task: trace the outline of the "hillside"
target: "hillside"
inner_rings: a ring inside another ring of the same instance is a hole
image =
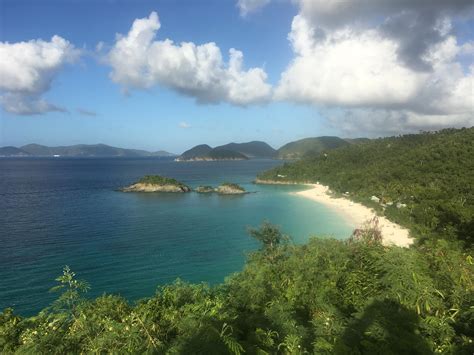
[[[303,157],[309,154],[317,154],[323,151],[336,148],[343,146],[351,144],[347,141],[338,137],[323,136],[319,137],[307,138],[285,144],[285,145],[278,149],[278,158],[283,159],[298,159]]]
[[[158,150],[160,151],[152,152],[150,154],[151,156],[162,157],[173,157],[177,155],[163,150]]]
[[[162,157],[173,156],[173,154],[163,151],[156,152],[152,153],[144,150],[128,149],[114,147],[103,144],[90,145],[80,144],[81,145],[63,146],[52,147],[36,144],[29,144],[16,149],[20,150],[31,156],[44,157],[52,156],[56,155],[68,157],[135,157],[158,156]],[[6,148],[15,148],[13,147],[3,147]]]
[[[189,160],[197,158],[197,157],[206,156],[212,149],[209,145],[205,144],[201,144],[201,145],[194,146],[194,147],[182,153],[177,159],[178,160]]]
[[[368,138],[344,138],[344,140],[352,144],[360,144],[370,142],[370,139]]]
[[[4,147],[0,147],[0,157],[19,157],[28,156],[31,155],[27,152],[21,149],[11,146],[6,146]]]
[[[216,147],[215,149],[223,149],[238,152],[250,158],[275,158],[277,155],[277,151],[265,142],[259,141],[252,141],[245,143],[231,143],[224,145]]]
[[[212,149],[209,145],[203,144],[194,147],[186,151],[177,158],[176,157],[176,161],[195,161],[218,160],[244,160],[249,158],[241,153],[231,150],[218,147]]]
[[[461,241],[467,248],[473,245],[474,237],[474,128],[460,130],[450,129],[438,132],[377,139],[363,144],[349,145],[270,170],[260,175],[260,179],[308,182],[319,182],[340,193],[348,192],[354,198],[365,204],[376,208],[394,221],[410,228],[420,240],[438,238]],[[377,196],[385,206],[375,204],[370,201],[371,196]],[[396,208],[397,203],[407,206],[403,208]]]
[[[241,153],[235,151],[219,148],[214,148],[209,152],[207,156],[212,159],[219,160],[246,160],[249,158],[248,157]]]

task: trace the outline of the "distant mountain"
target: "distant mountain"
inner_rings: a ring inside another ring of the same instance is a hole
[[[150,155],[152,156],[161,157],[172,157],[176,156],[176,154],[170,153],[166,151],[162,150],[154,152],[153,151]]]
[[[265,142],[259,141],[253,141],[245,143],[231,143],[224,145],[216,147],[215,149],[224,149],[233,151],[238,152],[250,158],[275,158],[277,155],[277,151]]]
[[[333,149],[351,144],[347,141],[338,137],[326,136],[307,138],[292,142],[291,142],[281,147],[278,151],[278,158],[283,159],[296,159],[301,158],[309,154],[316,154],[329,149]]]
[[[8,146],[4,147],[0,147],[0,156],[3,157],[15,157],[27,156],[31,155],[27,152],[21,149],[11,146]]]
[[[194,147],[182,153],[182,154],[176,159],[181,161],[190,160],[196,159],[196,158],[208,155],[209,153],[212,149],[209,145],[205,144],[201,144]]]
[[[239,152],[234,151],[226,149],[218,148],[214,148],[208,153],[208,157],[212,160],[245,160],[249,159],[247,156]]]
[[[177,158],[175,159],[178,161],[196,161],[219,160],[244,160],[249,158],[241,153],[231,150],[218,147],[213,149],[209,145],[203,144],[202,145],[198,145],[186,151]]]
[[[29,144],[19,148],[11,147],[6,147],[0,148],[0,156],[44,156],[42,157],[53,156],[80,157],[135,157],[158,156],[162,157],[173,156],[175,155],[164,151],[153,152],[153,153],[144,150],[128,149],[114,147],[103,144],[89,145],[80,144],[82,145],[64,146],[52,147],[36,144]]]

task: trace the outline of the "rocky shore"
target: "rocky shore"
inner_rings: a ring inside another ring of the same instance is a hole
[[[245,189],[240,186],[236,184],[230,183],[222,183],[216,190],[216,192],[219,194],[244,194],[246,193]]]
[[[121,189],[122,192],[168,192],[179,193],[190,192],[191,190],[188,186],[166,185],[159,185],[143,183],[136,183]]]

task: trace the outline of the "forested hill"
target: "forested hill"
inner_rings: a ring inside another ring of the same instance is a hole
[[[28,144],[19,148],[13,147],[0,147],[0,156],[15,157],[23,156],[42,157],[51,157],[56,155],[66,157],[152,157],[170,157],[175,155],[162,150],[160,151],[152,152],[134,149],[127,149],[110,146],[103,144],[95,144],[91,145],[81,144],[69,146],[59,146],[53,147],[36,144]]]
[[[448,129],[433,133],[412,134],[403,136],[377,139],[324,152],[292,163],[288,163],[259,175],[261,179],[294,181],[295,182],[319,182],[330,186],[332,190],[341,193],[349,192],[352,198],[377,208],[393,220],[410,228],[421,241],[430,238],[441,238],[461,241],[468,247],[472,247],[474,239],[474,128],[467,129]],[[373,196],[379,198],[382,204],[375,204],[369,199]],[[407,205],[398,209],[396,203]]]
[[[241,143],[231,143],[214,148],[217,149],[222,149],[229,150],[241,153],[250,158],[256,157],[257,158],[275,158],[278,152],[266,143],[261,141],[251,141],[253,142]]]
[[[278,158],[283,159],[297,159],[302,158],[309,154],[317,154],[323,151],[336,148],[347,145],[351,144],[351,142],[338,137],[327,136],[318,137],[306,138],[296,141],[288,143],[278,149]],[[353,143],[357,142],[355,139]]]

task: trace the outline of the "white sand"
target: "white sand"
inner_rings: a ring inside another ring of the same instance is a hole
[[[335,198],[329,195],[329,187],[319,184],[311,184],[311,189],[295,193],[298,195],[311,199],[327,206],[333,209],[345,217],[348,222],[356,228],[360,228],[363,224],[377,215],[373,210],[361,204],[353,202],[345,198]],[[384,217],[378,216],[380,231],[381,229],[384,244],[389,245],[391,244],[403,247],[407,247],[413,243],[413,239],[410,238],[408,230],[390,221]]]

